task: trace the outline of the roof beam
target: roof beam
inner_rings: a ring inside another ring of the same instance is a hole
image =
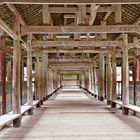
[[[28,26],[22,27],[21,32],[22,35],[33,34],[41,34],[52,33],[56,34],[61,33],[66,33],[64,34],[69,33],[134,33],[134,32],[139,34],[140,32],[140,26],[136,25],[109,25],[105,26],[99,25],[101,26]]]
[[[87,40],[89,41],[32,41],[32,46],[35,47],[49,47],[47,46],[52,47],[58,46],[56,47],[67,46],[71,46],[76,47],[81,46],[85,47],[86,46],[98,47],[113,46],[122,46],[122,41],[91,41]]]
[[[107,48],[103,49],[100,48],[96,49],[95,48],[89,49],[53,49],[55,48],[51,49],[44,48],[39,50],[42,51],[46,53],[112,53],[112,49]]]
[[[49,7],[49,12],[52,13],[78,13],[79,9],[78,11],[78,7]],[[106,6],[108,7],[100,7],[95,11],[98,12],[109,12],[110,11],[115,12],[115,8],[111,6]],[[86,7],[86,12],[89,13],[91,12],[91,8],[90,7]]]
[[[18,38],[17,34],[15,33],[13,29],[11,29],[0,17],[0,28],[4,31],[11,37],[15,40]]]
[[[140,2],[139,0],[105,0],[107,1],[103,0],[105,1],[101,0],[21,0],[23,1],[19,0],[0,0],[1,5],[2,4],[6,3],[19,4],[94,4],[92,3],[99,4],[139,4]]]

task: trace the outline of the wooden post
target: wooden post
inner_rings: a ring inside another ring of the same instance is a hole
[[[122,22],[122,15],[121,4],[116,4],[118,5],[114,5],[116,6],[115,17],[115,23],[117,24],[121,24]]]
[[[107,93],[107,98],[106,96],[107,100],[107,104],[110,105],[111,104],[111,100],[112,88],[112,76],[111,63],[111,54],[107,54],[106,57],[106,79]]]
[[[111,101],[116,100],[117,94],[116,89],[117,85],[116,74],[116,61],[115,48],[113,48],[112,61],[112,88]],[[115,105],[112,101],[111,103],[111,107],[114,108],[115,106]]]
[[[10,60],[8,63],[7,61],[6,70],[7,75],[6,78],[7,76],[7,81],[11,81],[12,79],[12,71],[11,67],[12,69],[12,64]]]
[[[53,88],[55,91],[58,87],[58,75],[57,70],[54,69],[53,72]]]
[[[6,112],[6,93],[5,89],[6,83],[6,65],[5,56],[6,56],[4,52],[0,51],[0,85],[1,91],[0,92],[2,93],[0,93],[2,97],[2,101],[0,101],[2,105],[2,112],[0,112],[0,114],[5,114]]]
[[[27,104],[29,105],[33,105],[33,101],[32,86],[32,47],[31,43],[32,39],[32,35],[28,35],[27,38],[27,42],[29,49],[28,51],[27,49]],[[33,108],[28,112],[30,114],[28,115],[33,115]]]
[[[123,87],[122,103],[123,101],[122,108],[122,114],[127,115],[129,114],[127,113],[129,113],[127,108],[124,108],[126,107],[124,106],[129,104],[129,70],[128,55],[128,36],[129,35],[125,34],[123,36],[123,49],[122,47],[123,53],[123,76],[122,81],[123,85],[122,89]]]
[[[96,94],[96,62],[94,60],[93,73],[93,93]]]
[[[99,65],[98,76],[99,86],[98,84],[99,88],[99,93],[98,97],[100,101],[103,101],[104,99],[104,55],[103,54],[99,54]]]
[[[89,79],[88,70],[84,70],[84,87],[87,89],[89,89]]]
[[[21,112],[21,96],[20,98],[21,92],[20,94],[21,90],[21,74],[20,76],[21,72],[21,53],[20,38],[20,16],[16,16],[15,26],[15,30],[17,34],[17,40],[14,40],[13,53],[13,70],[12,85],[12,100],[13,114],[20,114]],[[14,128],[15,127],[20,127],[21,125],[21,117],[20,117],[13,121]]]
[[[20,114],[21,110],[21,106],[20,93],[21,90],[20,87],[21,89],[20,84],[20,76],[21,66],[20,68],[21,62],[21,54],[20,41],[18,40],[14,40],[13,56],[13,72],[12,87],[12,99],[13,113],[16,114]],[[21,118],[19,118],[19,119],[13,122],[15,128],[16,127],[20,127],[21,123]]]
[[[41,100],[40,87],[40,68],[41,66],[39,58],[39,53],[36,57],[36,64],[35,68],[36,76],[36,99],[40,101],[40,103],[36,106],[39,107],[41,106]]]
[[[28,35],[27,37],[27,41],[29,49],[27,52],[27,104],[29,105],[33,105],[33,101],[32,88],[32,46],[31,45],[32,35]]]

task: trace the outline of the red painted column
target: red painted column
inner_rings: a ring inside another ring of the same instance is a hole
[[[1,85],[2,99],[2,114],[5,114],[6,112],[6,93],[5,89],[6,75],[6,66],[5,57],[5,53],[2,51],[0,51],[0,81]]]

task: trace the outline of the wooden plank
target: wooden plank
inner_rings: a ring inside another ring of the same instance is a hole
[[[85,41],[41,41],[37,40],[39,41],[32,41],[32,46],[36,48],[37,47],[53,47],[58,46],[56,47],[61,46],[59,47],[64,46],[71,46],[76,47],[74,46],[78,47],[76,46],[81,46],[85,47],[86,46],[98,47],[113,46],[111,47],[116,46],[122,46],[122,41],[87,41],[89,40]]]
[[[139,107],[135,105],[132,105],[128,104],[130,105],[125,105],[125,107],[133,111],[135,111],[139,113],[140,113],[140,107]]]
[[[139,0],[108,0],[104,1],[100,0],[52,0],[54,1],[50,0],[21,0],[23,1],[19,0],[0,0],[1,5],[2,4],[6,3],[21,4],[90,4],[94,3],[99,4],[139,4],[140,2]]]
[[[134,33],[134,32],[136,33],[140,33],[140,26],[138,25],[108,25],[106,26],[28,26],[22,27],[21,32],[22,35],[33,34],[41,34],[52,33],[56,34],[61,33],[66,33],[64,34],[69,33]]]

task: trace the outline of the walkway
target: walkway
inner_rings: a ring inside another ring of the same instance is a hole
[[[88,98],[84,92],[79,89],[62,89],[56,98],[48,101],[44,104],[42,108],[37,108],[33,117],[25,116],[23,118],[23,124],[21,128],[14,128],[11,126],[9,126],[0,132],[0,140],[140,140],[140,118],[134,117],[130,115],[128,116],[122,116],[120,111],[117,109],[112,109],[104,103],[97,101],[99,100]]]

